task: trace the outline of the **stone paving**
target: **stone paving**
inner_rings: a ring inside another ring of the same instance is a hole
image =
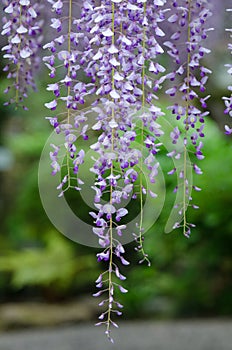
[[[115,329],[114,334],[115,344],[111,344],[105,337],[103,329],[94,326],[90,324],[83,324],[47,329],[38,329],[17,331],[0,334],[0,350],[111,350],[208,350],[232,350],[232,320],[207,320],[183,321],[169,321],[169,322],[160,321],[142,322],[120,322],[120,329]]]

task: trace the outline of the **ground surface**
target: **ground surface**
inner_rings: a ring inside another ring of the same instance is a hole
[[[0,334],[0,350],[106,350],[110,349],[115,350],[232,350],[232,320],[214,321],[211,320],[207,321],[186,321],[164,322],[128,322],[120,323],[120,329],[114,331],[115,344],[113,345],[106,340],[103,333],[103,329],[89,324],[85,324],[73,326],[59,327],[51,329],[41,329],[9,332]]]

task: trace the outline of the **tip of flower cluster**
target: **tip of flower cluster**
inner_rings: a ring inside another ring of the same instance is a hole
[[[232,128],[231,128],[227,125],[225,125],[225,134],[227,135],[231,135],[232,133]]]

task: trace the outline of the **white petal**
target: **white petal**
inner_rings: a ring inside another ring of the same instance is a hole
[[[127,46],[128,44],[128,46],[132,44],[131,40],[125,37],[125,36],[122,38],[122,42],[124,42]]]
[[[164,53],[164,51],[161,46],[157,43],[155,43],[155,49],[156,53],[160,54]]]
[[[62,8],[63,6],[63,2],[59,0],[55,3],[54,3],[52,7],[56,10],[58,10]]]
[[[3,58],[9,59],[13,59],[16,57],[14,55],[10,54],[7,54],[3,55]]]
[[[56,83],[52,83],[54,84],[48,84],[47,88],[45,88],[49,91],[59,90],[57,89],[59,89],[59,85]]]
[[[232,128],[228,128],[230,127],[227,125],[225,125],[225,129],[227,132],[231,132],[232,130]]]
[[[124,80],[123,76],[121,76],[117,71],[114,75],[114,79],[117,81],[121,81]]]
[[[120,64],[116,59],[114,56],[113,58],[109,60],[109,62],[112,66],[117,67],[115,66],[120,66]]]
[[[124,86],[126,90],[132,91],[133,90],[133,86],[128,82],[126,82]]]
[[[35,10],[31,7],[27,10],[28,12],[31,16],[32,18],[36,18],[37,16],[37,14]]]
[[[61,21],[59,19],[55,19],[53,18],[51,19],[52,23],[50,26],[55,29],[59,28],[61,25]]]
[[[20,43],[21,41],[20,37],[17,33],[11,40],[11,43],[16,44]]]
[[[96,130],[100,130],[100,129],[102,125],[101,121],[99,121],[91,127],[93,128],[91,129]]]
[[[120,97],[120,96],[117,92],[116,90],[112,90],[110,93],[110,96],[115,99],[119,99]]]
[[[45,103],[45,107],[47,107],[49,109],[55,108],[57,105],[57,101],[55,100],[52,101],[48,103]]]
[[[102,58],[102,54],[99,50],[93,57],[93,60],[98,60]]]
[[[28,31],[27,28],[26,28],[22,25],[21,24],[17,30],[17,33],[22,34],[26,33]]]
[[[142,24],[144,26],[148,26],[148,22],[147,17],[144,17]]]
[[[165,34],[158,26],[155,30],[156,35],[161,37],[165,36]]]
[[[1,51],[10,50],[11,50],[12,46],[13,45],[8,44],[10,45],[5,45],[7,46],[2,47]]]
[[[107,29],[106,30],[102,32],[103,36],[108,37],[110,37],[114,35],[113,31],[109,28]]]
[[[127,9],[130,10],[134,10],[132,11],[139,10],[141,11],[142,9],[137,6],[130,3],[127,5]]]
[[[138,60],[138,64],[140,65],[144,65],[145,59],[143,55],[141,55]]]
[[[163,6],[165,2],[164,0],[154,0],[154,5],[161,6]]]
[[[29,48],[22,48],[24,49],[20,50],[20,54],[21,58],[25,58],[23,59],[27,58],[31,56],[32,52]]]
[[[113,128],[117,128],[118,127],[118,123],[113,119],[109,122],[109,126],[113,129]]]
[[[20,5],[25,6],[31,5],[30,4],[30,0],[21,0],[19,1]]]
[[[100,13],[94,20],[95,23],[99,23],[103,18],[104,20],[104,18]]]
[[[159,72],[165,72],[166,69],[161,65],[157,63],[156,64],[157,68]]]
[[[9,6],[5,8],[4,12],[5,10],[5,13],[9,13],[9,14],[13,13],[13,5],[11,4],[9,4]]]
[[[112,44],[108,50],[108,52],[112,54],[117,53],[120,51],[113,45]]]
[[[84,8],[92,11],[93,9],[92,5],[88,2],[86,0],[84,3]]]

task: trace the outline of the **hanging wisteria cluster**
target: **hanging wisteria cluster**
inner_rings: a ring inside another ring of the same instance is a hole
[[[204,92],[208,77],[208,75],[212,72],[201,63],[203,57],[211,51],[205,47],[204,42],[207,37],[207,33],[213,28],[208,28],[207,23],[208,18],[212,14],[207,6],[207,1],[184,1],[185,6],[178,6],[177,2],[172,3],[173,8],[172,15],[168,17],[167,21],[173,24],[174,32],[170,38],[163,44],[168,48],[167,52],[174,62],[174,69],[164,77],[169,80],[168,88],[165,92],[176,101],[169,108],[172,112],[180,126],[176,126],[170,136],[174,145],[180,137],[184,137],[184,148],[181,155],[173,146],[173,151],[168,156],[180,158],[183,157],[182,167],[178,169],[174,168],[169,174],[177,173],[177,176],[182,179],[183,201],[178,204],[178,208],[183,216],[183,223],[176,223],[176,227],[183,226],[184,234],[189,237],[193,224],[188,223],[186,217],[186,211],[192,199],[188,180],[187,171],[186,154],[194,151],[193,168],[196,174],[203,174],[196,161],[204,158],[202,152],[204,132],[203,131],[205,118],[208,114],[206,102],[210,96],[201,97]],[[198,191],[201,189],[193,185],[194,190]],[[184,131],[180,132],[181,125],[184,125]],[[191,204],[192,208],[197,208],[195,204]],[[202,108],[198,108],[199,104]]]
[[[41,47],[42,39],[42,34],[43,19],[40,14],[43,7],[40,3],[40,1],[18,0],[20,1],[3,0],[3,4],[5,5],[3,20],[3,29],[1,34],[8,37],[8,44],[1,49],[5,52],[3,57],[9,60],[3,71],[7,72],[7,78],[10,79],[11,83],[6,89],[6,93],[13,88],[14,94],[10,101],[5,104],[14,103],[17,105],[22,104],[23,99],[27,97],[28,87],[30,86],[35,90],[36,88],[34,80],[34,71],[39,67],[40,61],[40,57],[38,52]],[[24,106],[25,109],[28,109]]]
[[[90,127],[98,136],[90,147],[94,153],[93,164],[89,170],[96,177],[92,188],[95,194],[93,205],[94,209],[89,213],[93,221],[93,234],[97,236],[101,250],[97,255],[97,260],[108,267],[96,280],[97,292],[93,295],[102,297],[99,305],[104,308],[97,325],[106,325],[106,336],[112,341],[111,326],[118,327],[115,321],[115,315],[122,315],[122,306],[115,298],[115,291],[127,292],[122,284],[126,277],[120,272],[121,266],[130,264],[124,257],[125,250],[120,239],[127,227],[126,222],[128,211],[125,204],[130,199],[137,199],[140,207],[140,214],[132,234],[136,243],[136,249],[140,255],[140,262],[151,263],[144,249],[144,221],[143,205],[146,196],[158,196],[144,183],[143,168],[147,168],[150,183],[156,183],[159,170],[159,164],[156,157],[161,147],[160,138],[167,131],[160,126],[166,112],[160,108],[159,97],[162,93],[176,122],[169,136],[174,147],[166,156],[181,161],[181,167],[170,169],[168,174],[177,176],[181,180],[173,191],[182,193],[181,200],[176,206],[182,220],[175,223],[173,228],[182,227],[184,235],[189,237],[194,224],[187,222],[186,212],[189,206],[198,207],[192,203],[191,190],[202,190],[189,182],[187,155],[191,155],[191,167],[197,175],[203,174],[197,162],[205,157],[202,152],[205,119],[208,115],[206,85],[210,71],[201,61],[210,51],[205,43],[211,29],[207,21],[212,14],[210,2],[206,0],[94,0],[75,1],[49,0],[45,1],[23,0],[3,0],[4,11],[2,35],[7,36],[8,44],[2,48],[8,63],[4,69],[12,83],[6,92],[14,86],[15,94],[9,102],[19,106],[27,95],[28,86],[34,87],[34,70],[39,67],[40,56],[38,52],[42,42],[43,8],[50,14],[51,39],[43,44],[43,61],[49,72],[50,81],[46,89],[54,95],[45,105],[52,112],[48,119],[57,134],[62,135],[66,153],[64,162],[60,154],[61,145],[52,143],[51,158],[52,175],[59,173],[61,178],[57,194],[62,197],[69,188],[81,191],[85,180],[78,174],[86,156],[86,147],[79,147],[77,134],[87,141]],[[224,97],[226,108],[225,112],[232,116],[232,97]],[[180,138],[184,141],[181,150],[177,145]],[[226,133],[232,133],[232,129],[226,126]],[[231,63],[227,72],[232,75]],[[94,113],[94,123],[89,123]]]

